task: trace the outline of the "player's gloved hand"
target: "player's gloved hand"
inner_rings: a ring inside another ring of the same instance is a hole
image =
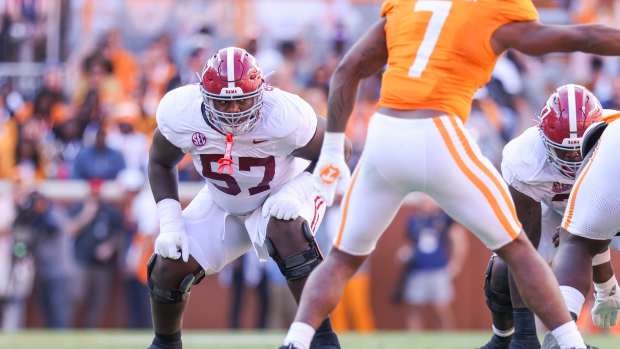
[[[303,206],[308,200],[312,200],[312,197],[317,194],[316,183],[311,173],[305,171],[288,182],[277,192],[269,196],[262,206],[262,215],[265,217],[272,216],[278,219],[287,220],[296,219],[299,215]]]
[[[344,192],[346,189],[351,179],[350,169],[346,163],[344,151],[345,137],[344,133],[326,132],[324,138],[321,153],[314,170],[313,174],[318,184],[319,195],[321,195],[328,205],[332,205],[337,192]]]
[[[157,210],[160,221],[160,232],[155,241],[154,249],[155,253],[165,258],[176,259],[182,258],[183,262],[187,262],[189,258],[189,253],[188,238],[186,232],[184,223],[181,214],[182,212],[180,203],[173,199],[167,198],[157,202]]]
[[[620,290],[618,290],[618,285],[614,285],[610,290],[602,292],[599,291],[595,292],[595,301],[591,311],[593,323],[600,328],[609,328],[615,326],[618,320],[618,311],[620,308]]]

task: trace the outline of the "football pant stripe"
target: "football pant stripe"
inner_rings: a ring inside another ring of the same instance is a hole
[[[464,132],[461,125],[457,124],[456,117],[450,115],[449,119],[451,124],[455,130],[458,137],[468,157],[477,167],[481,171],[489,178],[500,194],[506,206],[509,209],[514,221],[521,229],[519,219],[517,218],[516,209],[510,196],[505,187],[501,185],[500,181],[494,173],[494,171],[490,170],[480,159],[474,152],[471,145],[471,141]]]
[[[618,113],[615,113],[602,117],[602,120],[608,124],[609,124],[612,122],[620,119],[620,112],[616,112]]]
[[[574,216],[574,211],[576,204],[577,196],[584,179],[589,171],[592,163],[598,151],[598,146],[594,151],[591,157],[578,177],[569,197],[569,201],[567,209],[562,224],[562,228],[567,231],[569,226],[571,223]]]
[[[512,227],[509,220],[500,207],[499,204],[489,188],[485,184],[482,180],[478,177],[468,168],[458,152],[455,145],[450,136],[440,117],[434,117],[433,121],[441,136],[451,156],[461,171],[478,190],[483,194],[499,222],[512,239],[516,238],[520,232]]]
[[[335,247],[339,248],[342,240],[343,233],[345,228],[348,212],[349,207],[350,195],[356,182],[359,172],[361,166],[360,162],[355,169],[353,173],[351,181],[349,185],[345,194],[342,213],[341,216],[340,226],[338,234],[334,244]]]

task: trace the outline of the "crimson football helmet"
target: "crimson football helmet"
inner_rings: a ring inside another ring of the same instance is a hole
[[[583,135],[587,128],[602,115],[602,107],[599,101],[589,90],[582,86],[574,84],[568,84],[559,87],[548,99],[540,114],[538,127],[546,149],[549,162],[562,173],[569,177],[574,177],[584,161],[580,152]]]
[[[200,86],[208,121],[222,132],[237,135],[249,132],[256,124],[259,118],[263,99],[264,77],[253,56],[243,49],[235,47],[228,47],[219,50],[216,54],[209,59],[200,76]],[[227,103],[235,102],[238,106],[237,110],[232,111],[226,108]]]

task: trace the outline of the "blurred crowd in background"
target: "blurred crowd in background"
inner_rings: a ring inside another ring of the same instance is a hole
[[[154,115],[161,96],[179,85],[194,83],[207,58],[219,48],[232,45],[243,47],[255,55],[270,84],[301,95],[322,115],[326,114],[329,79],[341,56],[379,14],[380,0],[186,0],[181,3],[171,0],[0,0],[0,179],[13,185],[4,187],[0,196],[0,290],[1,324],[6,331],[23,327],[25,322],[25,302],[37,286],[37,302],[46,327],[100,327],[113,278],[121,278],[129,316],[126,325],[130,327],[150,327],[145,265],[158,224],[145,178],[149,141],[156,125]],[[533,124],[549,93],[557,86],[571,81],[589,87],[607,108],[620,108],[620,60],[615,57],[598,57],[582,54],[556,54],[538,58],[509,52],[499,60],[490,83],[477,93],[468,126],[490,160],[499,165],[503,145],[525,128]],[[411,290],[417,277],[414,251],[421,248],[439,259],[422,261],[427,270],[440,271],[435,282],[450,283],[464,252],[453,250],[460,238],[446,218],[426,218],[410,224],[411,250],[399,253],[407,273],[393,295],[396,302],[406,301],[414,310],[426,297]],[[239,314],[245,286],[258,290],[265,301],[257,316],[256,327],[285,327],[292,318],[295,303],[267,299],[285,300],[287,286],[274,264],[260,265],[249,255],[230,266],[220,277],[222,284],[231,287],[230,327],[239,328]],[[612,0],[535,0],[543,22],[560,24],[597,22],[620,26],[620,2]],[[380,74],[363,81],[348,133],[354,147],[353,167],[363,146],[367,122],[379,96]],[[82,180],[88,183],[88,196],[84,200],[51,199],[36,189],[45,180]],[[351,309],[360,323],[340,326],[363,330],[373,330],[372,312],[362,291],[355,291],[363,299],[352,301]],[[452,326],[446,307],[452,300],[452,294],[444,294],[439,301],[432,300],[444,329]],[[120,196],[111,201],[100,196],[102,181],[115,181],[121,189]],[[187,157],[180,165],[179,177],[183,181],[201,180]],[[429,219],[442,221],[430,246],[428,235],[420,234]],[[358,290],[369,289],[362,268]],[[412,316],[407,319],[410,328],[424,327]],[[329,217],[323,228],[324,241],[329,241]],[[431,246],[441,252],[428,251]]]

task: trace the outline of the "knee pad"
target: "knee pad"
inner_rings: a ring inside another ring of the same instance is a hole
[[[183,302],[189,294],[192,286],[198,284],[204,278],[205,274],[204,269],[200,268],[184,277],[176,289],[169,288],[156,285],[152,278],[152,274],[157,258],[157,254],[153,254],[149,260],[147,267],[147,281],[151,296],[155,301],[166,304],[173,304]]]
[[[282,273],[289,282],[307,277],[311,272],[323,259],[322,255],[307,222],[303,221],[301,232],[308,243],[306,248],[302,250],[284,257],[278,252],[277,248],[268,237],[266,240],[266,244],[269,254],[274,260]]]
[[[512,313],[512,307],[508,277],[508,269],[505,263],[495,260],[499,256],[493,255],[490,259],[485,274],[485,279],[484,288],[486,301],[487,305],[492,312],[505,313]]]

